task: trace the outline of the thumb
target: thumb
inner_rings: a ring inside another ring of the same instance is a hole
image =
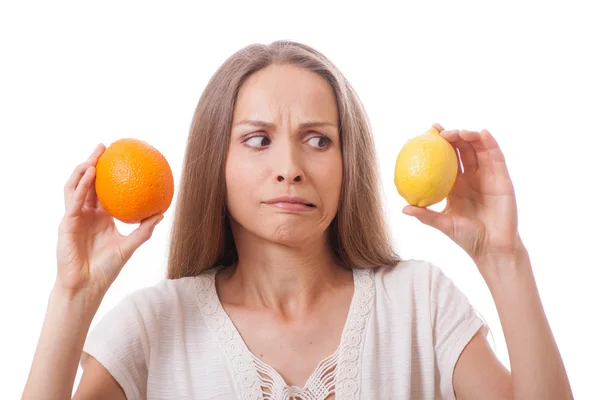
[[[451,216],[427,209],[428,208],[419,207],[408,205],[402,210],[404,214],[415,217],[422,223],[437,229],[451,238],[453,237],[454,224]]]
[[[132,232],[123,239],[122,250],[126,258],[129,259],[135,251],[138,248],[152,236],[153,231],[155,227],[164,217],[163,215],[156,215],[156,216],[148,218],[142,221],[138,227]]]

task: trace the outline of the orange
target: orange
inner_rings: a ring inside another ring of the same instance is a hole
[[[95,189],[101,206],[113,217],[125,223],[137,223],[147,218],[160,213],[164,213],[169,207],[173,198],[174,186],[172,171],[169,164],[163,155],[156,149],[144,141],[128,138],[124,138],[113,142],[99,158],[96,168]]]

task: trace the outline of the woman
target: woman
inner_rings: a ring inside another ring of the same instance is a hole
[[[74,172],[65,187],[65,214],[59,229],[57,278],[23,398],[70,398],[80,354],[84,372],[75,399],[235,399],[438,399],[571,398],[568,380],[540,302],[527,252],[518,234],[515,195],[501,151],[488,131],[441,131],[461,155],[463,166],[443,213],[408,206],[404,212],[444,232],[471,256],[494,296],[509,349],[512,374],[497,360],[485,337],[487,329],[463,294],[437,267],[422,261],[400,259],[392,249],[380,202],[376,158],[368,120],[352,87],[326,57],[308,46],[282,40],[268,46],[252,45],[236,53],[217,71],[201,97],[191,127],[172,233],[167,280],[130,294],[87,333],[104,294],[135,250],[148,239],[162,216],[151,217],[125,238],[116,231],[112,218],[98,205],[93,186],[95,163],[105,148],[101,145]]]

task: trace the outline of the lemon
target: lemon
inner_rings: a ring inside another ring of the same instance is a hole
[[[453,147],[446,139],[441,136],[436,128],[432,128],[426,132],[409,140],[402,148],[397,157],[395,167],[394,182],[398,192],[411,206],[426,207],[442,201],[450,192],[456,180],[458,168],[458,161],[456,153]]]

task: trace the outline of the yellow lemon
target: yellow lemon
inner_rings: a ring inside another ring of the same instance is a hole
[[[454,185],[458,170],[458,161],[456,153],[453,147],[446,139],[441,136],[436,128],[432,128],[426,132],[409,140],[403,147],[397,156],[395,168],[394,182],[398,192],[411,206],[425,207],[435,204],[443,200],[449,193]]]

